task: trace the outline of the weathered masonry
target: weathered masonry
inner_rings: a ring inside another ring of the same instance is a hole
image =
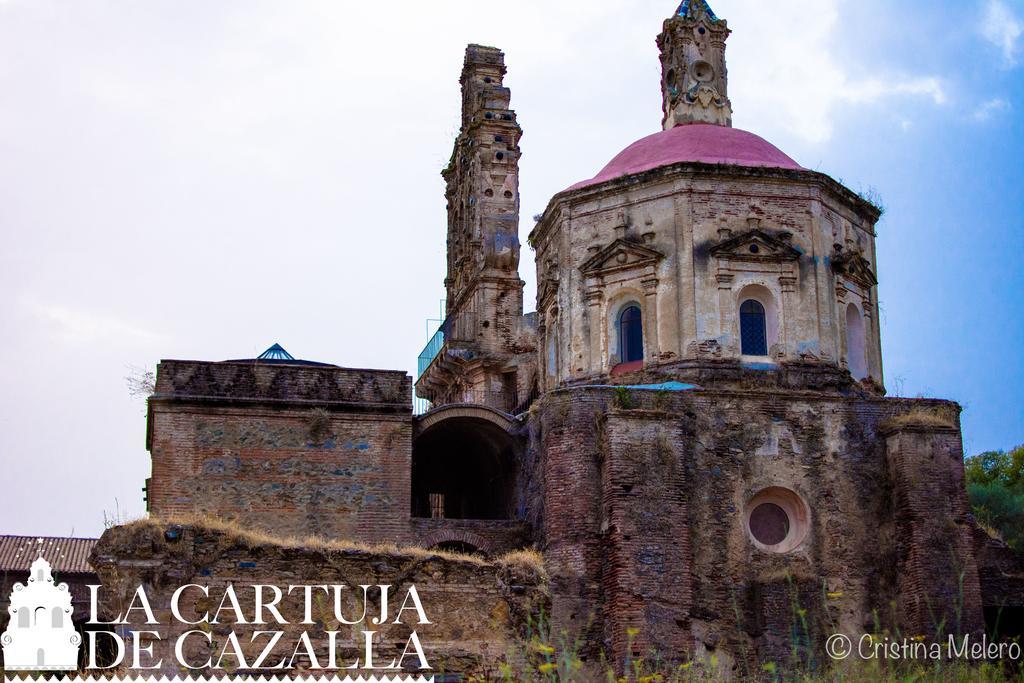
[[[294,359],[277,345],[256,359],[213,362],[164,360],[149,404],[150,510],[161,519],[204,514],[281,536],[398,544],[476,553],[492,560],[507,550],[534,546],[544,555],[553,628],[578,638],[586,662],[617,661],[655,649],[671,661],[719,660],[740,676],[766,662],[788,662],[797,641],[800,658],[821,660],[824,635],[886,628],[914,635],[980,632],[997,621],[1019,630],[1024,602],[1024,569],[1008,549],[977,527],[964,490],[959,405],[943,400],[886,398],[879,327],[878,208],[833,179],[801,165],[759,136],[733,128],[725,56],[730,27],[702,0],[685,0],[665,22],[657,43],[661,52],[662,130],[628,145],[595,175],[555,194],[528,234],[538,267],[536,312],[525,314],[519,266],[519,163],[523,130],[511,105],[504,56],[497,48],[469,45],[463,66],[461,128],[447,169],[447,318],[422,354],[416,383],[403,372],[353,369]],[[457,659],[464,674],[495,664],[505,653],[483,649]],[[491,602],[496,574],[490,568],[458,575]],[[297,556],[276,551],[263,576],[269,582],[288,575]],[[105,563],[128,572],[133,545],[105,544]],[[412,393],[431,406],[420,415],[412,410]],[[210,565],[212,573],[235,571],[218,560]]]

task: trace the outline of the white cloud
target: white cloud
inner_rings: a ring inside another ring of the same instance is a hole
[[[1012,108],[1010,103],[1006,100],[1002,98],[995,98],[982,103],[973,116],[976,121],[982,122],[990,120],[993,116],[1001,112],[1007,111]]]
[[[37,317],[51,326],[53,334],[62,342],[73,344],[115,343],[120,345],[147,344],[159,339],[160,335],[137,326],[127,321],[108,315],[57,305],[43,304],[31,306]]]
[[[988,0],[982,20],[981,31],[983,37],[1000,50],[1004,60],[1008,66],[1016,65],[1019,49],[1019,40],[1024,32],[1024,22],[1006,4],[1003,0]]]
[[[929,97],[936,105],[946,104],[947,98],[941,84],[937,78],[933,77],[915,78],[887,80],[873,79],[847,82],[844,88],[838,92],[838,96],[850,102],[857,103],[869,103],[877,101],[887,94],[917,95]]]
[[[845,39],[839,19],[840,0],[792,0],[785,12],[779,12],[773,4],[752,0],[735,0],[730,16],[742,17],[742,26],[737,20],[730,23],[735,32],[729,43],[730,93],[741,124],[748,115],[767,128],[781,128],[811,143],[825,142],[831,138],[835,117],[843,107],[851,105],[871,105],[896,96],[900,98],[925,98],[938,106],[949,101],[941,81],[937,76],[905,74],[895,69],[865,77],[854,73],[838,56],[836,46]],[[800,31],[793,31],[792,16],[801,17]]]

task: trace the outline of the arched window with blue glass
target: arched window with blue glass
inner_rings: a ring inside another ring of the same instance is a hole
[[[642,323],[642,315],[640,307],[635,302],[625,306],[619,314],[617,322],[620,363],[626,363],[642,361],[644,357]]]
[[[765,308],[760,301],[753,299],[745,299],[740,306],[740,320],[741,354],[751,356],[768,356],[767,319]]]

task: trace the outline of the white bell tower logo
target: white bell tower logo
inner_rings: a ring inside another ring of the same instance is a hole
[[[67,583],[54,584],[50,563],[40,556],[32,565],[27,585],[15,583],[10,598],[10,619],[6,630],[0,639],[3,649],[5,668],[12,671],[73,670],[78,669],[78,654],[81,638],[73,627],[71,596]]]

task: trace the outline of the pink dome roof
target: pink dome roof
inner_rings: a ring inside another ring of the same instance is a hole
[[[798,170],[802,168],[786,154],[759,136],[739,129],[716,125],[695,123],[682,125],[647,136],[631,144],[616,156],[593,178],[574,184],[568,189],[573,190],[621,177],[680,162],[695,162],[711,164],[726,164],[753,167],[769,167]]]

